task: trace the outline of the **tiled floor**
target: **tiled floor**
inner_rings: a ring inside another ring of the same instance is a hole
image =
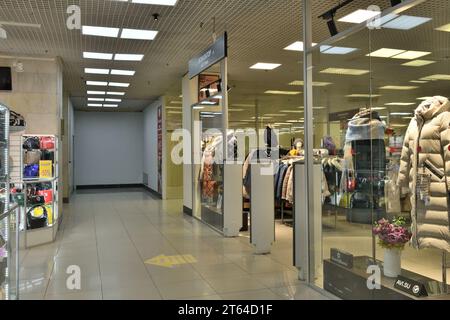
[[[181,202],[156,200],[146,192],[138,190],[129,190],[121,192],[111,191],[87,192],[75,194],[70,205],[65,206],[65,214],[62,226],[55,243],[23,251],[21,258],[20,280],[21,299],[262,299],[266,300],[285,299],[327,299],[320,294],[297,280],[297,271],[292,266],[292,244],[282,233],[292,233],[292,229],[280,225],[280,234],[271,254],[266,256],[255,256],[247,237],[225,239],[200,222],[181,214]],[[168,256],[191,255],[196,259],[196,263],[176,265],[171,268],[145,264],[147,260],[163,254]],[[81,289],[74,291],[67,289],[67,266],[76,265],[81,268]]]

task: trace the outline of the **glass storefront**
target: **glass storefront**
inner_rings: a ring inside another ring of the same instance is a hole
[[[322,206],[309,213],[310,221],[318,221],[322,227],[320,239],[314,236],[314,231],[310,226],[309,251],[321,246],[320,260],[310,256],[308,282],[345,299],[403,299],[427,295],[433,298],[442,297],[446,291],[445,267],[450,257],[449,203],[450,185],[448,181],[450,140],[450,109],[448,79],[450,81],[448,57],[450,50],[449,41],[450,5],[448,1],[430,0],[426,1],[406,1],[393,7],[375,3],[366,10],[349,6],[337,9],[332,20],[342,33],[328,39],[316,30],[319,24],[315,19],[322,12],[314,12],[318,6],[303,9],[312,11],[312,21],[305,20],[305,40],[310,36],[315,43],[305,56],[306,78],[304,88],[307,113],[311,114],[312,121],[305,120],[306,132],[305,140],[313,143],[310,149],[322,149]],[[318,160],[307,156],[307,161]],[[307,184],[320,182],[306,180]]]

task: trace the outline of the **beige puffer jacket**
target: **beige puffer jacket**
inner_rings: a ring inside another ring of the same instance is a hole
[[[411,214],[413,235],[412,244],[415,248],[425,248],[429,247],[436,248],[450,252],[449,208],[450,172],[450,103],[448,99],[443,97],[435,97],[422,103],[417,109],[406,134],[402,152],[398,182],[400,188],[409,186],[412,208]],[[429,186],[428,197],[419,196],[417,188],[418,176],[424,173],[429,177],[427,186]]]

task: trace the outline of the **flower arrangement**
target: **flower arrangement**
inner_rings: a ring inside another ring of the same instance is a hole
[[[411,232],[405,227],[406,223],[406,219],[399,217],[401,218],[394,218],[391,224],[387,219],[382,219],[376,223],[373,229],[373,233],[377,236],[379,240],[378,242],[380,246],[386,249],[404,249],[405,244],[409,242],[412,236]]]

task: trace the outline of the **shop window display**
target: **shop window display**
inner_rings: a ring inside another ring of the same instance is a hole
[[[375,28],[354,25],[354,31],[344,37],[312,49],[313,81],[333,83],[328,87],[314,87],[312,107],[325,106],[328,112],[328,124],[325,132],[314,130],[314,147],[325,146],[330,138],[336,142],[334,150],[321,160],[329,193],[323,202],[322,214],[312,213],[317,220],[320,215],[323,248],[321,263],[310,261],[313,271],[311,281],[316,285],[344,299],[372,299],[449,298],[446,275],[450,258],[450,233],[449,229],[450,187],[448,181],[450,138],[446,136],[450,130],[448,81],[444,80],[449,66],[442,58],[450,51],[448,33],[441,27],[450,21],[450,6],[447,1],[430,0],[400,10],[401,4],[396,8],[380,6],[382,10],[388,10],[392,21]],[[371,266],[380,270],[381,290],[374,290],[368,287],[367,280],[374,270]],[[419,17],[422,23],[400,28],[394,20],[398,18]],[[337,55],[326,53],[325,45],[356,49],[348,53]],[[417,292],[407,292],[398,287],[399,280],[417,284],[422,288]],[[313,108],[315,120],[324,116]],[[345,8],[339,15],[351,14],[351,8]],[[339,30],[352,27],[348,24],[339,23]],[[311,247],[318,245],[312,236]]]

